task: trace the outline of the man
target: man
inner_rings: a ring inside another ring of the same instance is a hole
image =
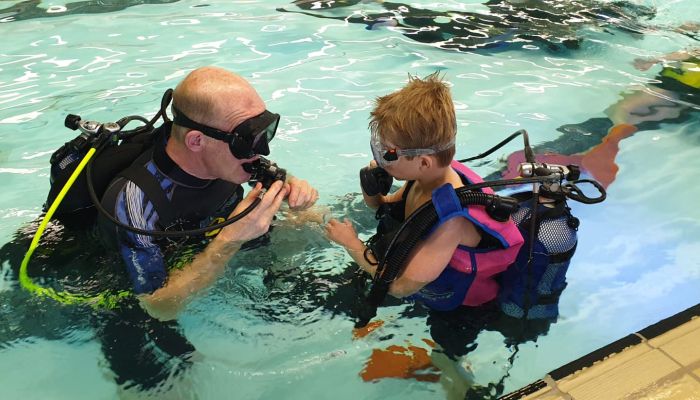
[[[173,108],[174,122],[161,127],[164,138],[157,138],[153,152],[137,160],[158,182],[169,202],[158,209],[155,196],[137,183],[122,176],[111,183],[103,199],[103,205],[122,223],[145,230],[164,230],[169,227],[163,223],[163,206],[178,214],[179,225],[187,227],[208,225],[213,217],[238,215],[258,197],[262,200],[251,212],[238,221],[225,227],[188,263],[173,271],[166,263],[168,244],[154,237],[127,232],[110,223],[102,223],[103,227],[117,238],[118,246],[141,304],[152,316],[162,320],[173,319],[189,300],[211,284],[222,273],[227,262],[245,243],[266,233],[285,197],[291,209],[303,210],[313,205],[318,198],[318,192],[305,181],[290,176],[286,182],[276,180],[264,194],[259,182],[242,201],[240,185],[252,177],[243,167],[259,158],[259,152],[268,153],[267,142],[274,133],[279,117],[267,111],[263,101],[251,85],[241,77],[221,68],[203,67],[193,71],[178,85],[173,94]],[[242,134],[236,129],[244,124],[249,128],[257,123],[256,119],[269,118],[271,124],[254,133],[258,148],[250,148],[243,158],[238,158],[231,152],[240,150],[225,141]],[[212,131],[228,137],[213,138]],[[212,211],[217,215],[204,215],[204,211]]]
[[[251,180],[250,168],[260,155],[269,153],[268,142],[275,133],[280,116],[267,111],[263,101],[251,85],[241,77],[221,68],[203,67],[193,71],[174,89],[172,106],[173,122],[165,122],[154,134],[154,145],[111,182],[102,198],[102,205],[121,223],[147,231],[172,231],[204,228],[235,216],[240,219],[219,230],[210,230],[207,234],[175,241],[158,236],[138,234],[120,227],[103,217],[99,222],[105,238],[117,247],[125,265],[140,307],[134,301],[124,300],[116,309],[94,315],[103,350],[120,386],[126,389],[135,385],[138,390],[165,389],[164,385],[190,365],[195,348],[181,333],[173,320],[189,301],[211,285],[223,272],[227,263],[245,243],[266,234],[275,215],[285,198],[291,210],[303,210],[313,206],[319,195],[306,181],[287,175],[286,182],[277,180],[265,191],[258,182],[243,199],[241,184]],[[259,198],[259,203],[243,217],[239,215]]]

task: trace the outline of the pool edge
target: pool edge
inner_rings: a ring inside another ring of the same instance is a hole
[[[556,382],[574,375],[579,372],[596,364],[603,362],[612,355],[621,353],[633,346],[642,344],[689,323],[695,318],[700,322],[700,302],[674,315],[659,321],[635,333],[628,335],[589,353],[573,361],[551,371],[542,378],[506,395],[500,397],[499,400],[512,400],[523,399],[532,394],[536,397],[527,397],[533,399],[539,398],[538,392],[550,399],[560,398],[565,399],[573,399],[570,393],[560,390]],[[698,376],[693,376],[696,380]]]

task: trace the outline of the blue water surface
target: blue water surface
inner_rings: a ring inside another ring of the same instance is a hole
[[[641,18],[638,34],[609,24],[583,24],[557,30],[581,38],[577,49],[547,48],[541,43],[518,42],[483,48],[443,49],[438,44],[414,40],[396,25],[354,23],[344,17],[387,12],[380,2],[363,1],[327,10],[321,1],[304,8],[284,1],[179,1],[96,2],[4,1],[0,13],[0,198],[0,244],[17,242],[16,233],[40,216],[49,186],[50,154],[76,134],[62,126],[69,112],[103,122],[134,114],[150,117],[157,112],[162,94],[197,66],[216,65],[239,73],[254,85],[271,110],[283,115],[270,158],[319,189],[321,205],[330,207],[336,217],[352,217],[364,239],[374,230],[373,214],[362,206],[356,172],[370,160],[367,123],[374,99],[402,87],[409,74],[424,76],[439,70],[451,85],[458,118],[457,157],[468,157],[482,152],[520,128],[528,130],[533,145],[568,139],[557,127],[606,117],[605,110],[627,94],[646,89],[660,70],[660,65],[643,72],[632,67],[633,60],[700,46],[695,38],[675,28],[700,13],[700,4],[692,0],[631,2],[655,9],[653,18]],[[422,339],[430,339],[425,312],[406,313],[416,307],[398,301],[378,312],[385,325],[363,339],[353,339],[348,268],[353,269],[345,250],[326,241],[319,225],[275,229],[270,246],[237,255],[210,291],[196,299],[182,314],[178,323],[199,354],[188,371],[170,379],[166,398],[320,399],[433,399],[447,396],[440,383],[398,379],[364,382],[359,374],[373,351],[393,345],[428,347]],[[700,213],[696,205],[700,190],[694,179],[700,168],[700,118],[690,104],[682,118],[669,120],[621,141],[616,161],[620,169],[604,203],[593,205],[569,202],[580,223],[578,248],[560,304],[561,316],[547,333],[517,346],[506,346],[498,332],[481,332],[477,349],[464,359],[478,385],[502,381],[505,394],[544,376],[548,372],[617,339],[693,305],[700,300]],[[3,399],[110,399],[147,393],[116,386],[91,319],[97,311],[85,306],[67,306],[33,296],[19,286],[15,273],[26,239],[0,267],[0,395]],[[42,269],[31,274],[44,285],[83,259],[73,256],[98,246],[84,238],[64,244],[42,245],[32,261]],[[411,2],[411,7],[468,13],[489,13],[488,7],[477,1]],[[500,173],[507,156],[522,147],[516,140],[472,167],[484,176]],[[91,290],[98,279],[83,271],[63,274],[60,283],[74,291]],[[57,247],[68,254],[53,272],[43,263]]]

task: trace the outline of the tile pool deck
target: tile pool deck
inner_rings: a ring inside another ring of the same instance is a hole
[[[499,400],[613,400],[617,399],[700,400],[700,303],[669,318],[660,321],[638,332],[631,334],[578,359],[551,372],[541,379],[513,393],[503,396]]]

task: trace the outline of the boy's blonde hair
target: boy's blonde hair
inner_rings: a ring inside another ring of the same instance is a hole
[[[369,126],[372,132],[402,149],[436,148],[446,145],[454,140],[457,128],[454,107],[449,89],[437,72],[422,78],[409,75],[408,83],[400,90],[376,99],[374,110],[370,114],[370,121]],[[455,145],[433,155],[442,167],[449,165],[455,154]]]

